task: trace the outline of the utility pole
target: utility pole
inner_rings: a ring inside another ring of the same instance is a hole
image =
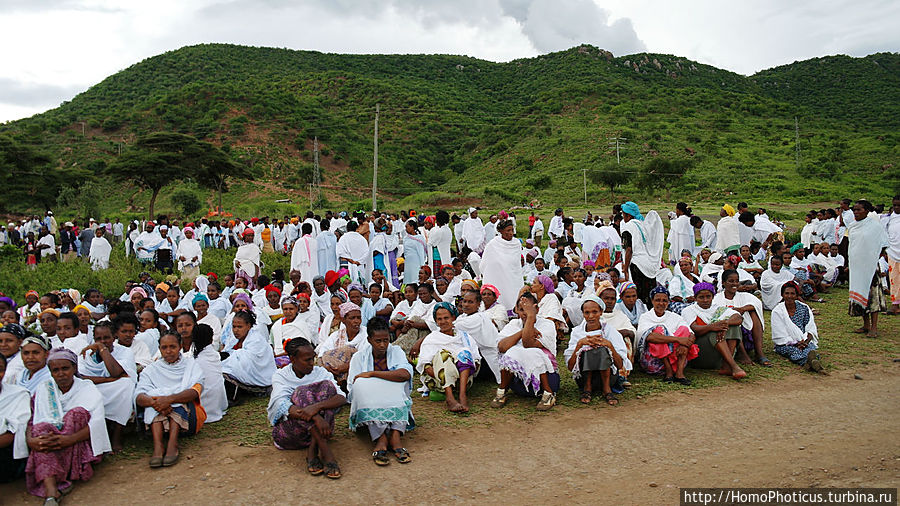
[[[795,157],[796,167],[799,168],[800,166],[800,155],[799,132],[799,123],[798,118],[799,117],[795,116],[795,144],[796,148],[795,153]]]
[[[586,176],[587,168],[583,169],[584,192],[584,203],[586,207],[587,205],[587,195],[586,180]]]
[[[620,143],[624,144],[627,139],[626,138],[612,137],[614,138],[609,138],[610,142],[609,143],[610,146],[615,146],[616,152],[617,161],[617,165],[620,164]]]
[[[82,127],[82,133],[83,139],[86,135],[85,127],[86,123],[82,121],[80,123]]]
[[[312,210],[313,208],[313,186],[310,182],[310,184],[308,184],[309,194],[309,209]]]
[[[376,105],[374,135],[374,161],[373,166],[372,201],[372,209],[374,212],[377,208],[377,186],[378,164],[378,125],[380,108],[380,104],[376,103]]]
[[[321,198],[320,193],[320,186],[321,182],[320,179],[319,156],[319,150],[317,136],[314,136],[314,171],[313,184],[315,188],[316,195],[315,196],[317,201]]]

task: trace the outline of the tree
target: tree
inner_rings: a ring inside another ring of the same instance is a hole
[[[670,189],[678,184],[688,170],[692,165],[692,161],[687,159],[670,159],[661,157],[657,157],[650,160],[646,165],[640,175],[638,183],[640,187],[652,191],[656,189],[665,189],[668,197],[668,193]]]
[[[591,181],[597,184],[601,184],[608,187],[611,195],[614,194],[616,188],[628,182],[632,177],[633,169],[627,168],[618,164],[613,163],[589,172]]]
[[[149,207],[149,216],[154,216],[155,203],[161,188],[173,182],[190,178],[205,186],[215,188],[220,192],[225,191],[225,178],[232,175],[244,175],[239,164],[234,162],[220,149],[209,143],[185,134],[170,132],[156,132],[139,138],[134,146],[107,167],[105,173],[120,180],[127,181],[152,192]]]
[[[199,198],[193,191],[183,188],[174,191],[171,197],[172,202],[181,208],[184,217],[193,215],[201,209],[203,205]]]
[[[0,173],[5,176],[3,190],[0,194],[0,211],[7,212],[15,210],[20,212],[37,209],[46,210],[52,207],[60,190],[77,182],[90,180],[92,174],[88,170],[77,168],[55,168],[51,166],[51,158],[46,154],[26,144],[21,143],[7,135],[0,135]]]

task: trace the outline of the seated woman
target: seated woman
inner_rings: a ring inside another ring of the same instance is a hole
[[[636,285],[632,282],[626,281],[619,286],[619,301],[615,306],[626,315],[633,326],[637,327],[641,316],[647,312],[647,308],[643,301],[638,298]]]
[[[483,310],[489,314],[494,324],[498,330],[506,326],[510,319],[508,310],[499,300],[500,294],[499,290],[494,285],[486,284],[480,288]]]
[[[743,346],[737,348],[738,362],[742,364],[750,364],[750,358],[747,352],[755,350],[757,363],[766,367],[771,367],[772,363],[765,355],[763,349],[763,334],[764,330],[763,313],[763,304],[761,300],[752,294],[739,290],[740,282],[738,273],[733,270],[727,270],[722,273],[723,289],[714,295],[713,305],[727,307],[732,309],[742,316],[742,322],[741,329]]]
[[[410,394],[412,385],[413,369],[401,347],[390,344],[388,325],[383,319],[375,317],[367,323],[368,346],[364,346],[351,360],[348,381],[348,397],[350,404],[350,429],[354,431],[365,425],[374,443],[373,459],[376,464],[382,466],[389,464],[388,451],[392,451],[399,463],[410,463],[409,452],[402,446],[401,437],[406,431],[413,429],[415,425],[411,409],[412,405]]]
[[[102,395],[95,385],[90,381],[76,377],[78,358],[73,352],[63,348],[50,350],[48,359],[50,379],[41,383],[32,397],[32,416],[27,428],[26,439],[30,452],[26,467],[26,488],[33,495],[47,498],[45,504],[57,504],[61,494],[70,490],[75,480],[88,481],[93,475],[92,464],[99,462],[103,454],[111,450],[106,427]]]
[[[507,387],[518,395],[529,397],[541,397],[535,409],[539,411],[548,411],[556,404],[556,393],[559,388],[559,374],[555,355],[556,345],[556,329],[552,321],[539,316],[538,302],[533,294],[526,292],[520,295],[516,307],[517,319],[511,320],[500,332],[498,346],[500,353],[501,380],[491,406],[497,408],[504,406],[508,400]]]
[[[753,275],[739,266],[742,263],[740,257],[736,255],[730,255],[725,258],[723,265],[723,271],[722,275],[718,276],[713,286],[720,290],[724,281],[723,280],[724,271],[731,270],[735,270],[739,275],[739,283],[738,290],[744,292],[754,292],[758,290],[758,285]]]
[[[534,296],[538,303],[538,317],[548,319],[554,324],[558,334],[561,335],[569,329],[562,311],[562,306],[559,298],[556,294],[553,280],[547,276],[541,275],[536,277],[529,287],[523,287],[521,294],[529,290]]]
[[[435,291],[431,283],[425,282],[417,286],[418,299],[413,305],[409,314],[398,331],[394,343],[409,353],[415,343],[438,329],[433,318],[433,310],[437,302],[434,297]]]
[[[223,375],[220,353],[214,349],[212,328],[205,324],[199,323],[193,313],[185,312],[177,316],[172,326],[181,339],[181,352],[183,356],[192,357],[200,366],[203,373],[203,388],[200,395],[200,402],[206,413],[206,424],[213,423],[221,420],[228,408],[228,402]],[[161,359],[161,355],[157,353],[155,360]]]
[[[288,365],[290,361],[284,350],[284,343],[294,338],[301,337],[311,342],[316,341],[317,334],[310,329],[305,322],[297,318],[300,305],[298,299],[293,296],[287,296],[281,302],[281,310],[283,317],[272,325],[270,336],[275,355],[276,367],[280,368]]]
[[[800,293],[796,283],[788,282],[781,287],[782,300],[772,311],[771,317],[772,333],[772,339],[775,346],[775,352],[808,370],[825,374],[817,348],[818,341],[817,328],[812,311],[809,306],[799,300]]]
[[[375,311],[373,303],[365,289],[362,285],[361,285],[355,283],[348,286],[347,290],[348,296],[348,300],[360,307],[361,313],[362,321],[366,322],[370,319],[375,316]]]
[[[750,246],[745,245],[740,246],[740,260],[738,264],[738,268],[743,269],[754,277],[755,282],[758,284],[761,275],[763,271],[762,267],[756,259],[752,257]]]
[[[268,318],[264,323],[268,327],[283,317],[282,309],[280,303],[282,296],[282,292],[280,288],[272,283],[263,287],[266,303],[260,306],[260,309],[265,313]]]
[[[641,365],[646,373],[656,375],[664,373],[664,382],[676,382],[686,386],[692,382],[683,375],[686,362],[697,357],[699,350],[688,324],[681,316],[667,310],[669,299],[667,289],[657,285],[650,293],[652,309],[642,315],[638,323],[636,351]]]
[[[153,309],[141,311],[138,318],[139,322],[139,331],[134,338],[134,342],[141,342],[148,350],[150,358],[156,354],[158,350],[158,343],[160,335],[159,320],[159,314]],[[146,363],[138,364],[142,367],[146,367],[151,360],[147,360]]]
[[[586,270],[579,268],[571,270],[572,286],[563,298],[561,303],[570,326],[574,327],[580,325],[583,321],[583,316],[581,313],[581,303],[584,296],[594,293],[593,286],[585,287],[586,277]]]
[[[457,308],[448,302],[441,302],[434,305],[433,318],[439,328],[415,343],[409,353],[416,362],[416,367],[424,383],[432,393],[430,397],[434,400],[441,400],[440,392],[443,391],[449,411],[457,413],[468,412],[467,390],[477,373],[481,358],[476,343],[464,332],[457,332],[454,326],[455,319],[459,314]],[[453,395],[453,387],[459,388],[459,402]]]
[[[178,441],[180,436],[190,436],[200,430],[207,416],[200,402],[203,380],[203,370],[192,356],[182,356],[182,341],[179,334],[172,332],[163,335],[158,342],[161,359],[155,361],[142,371],[139,381],[135,390],[135,404],[144,408],[144,424],[150,428],[153,439],[153,452],[149,462],[151,468],[167,467],[175,464],[179,458]],[[166,431],[169,436],[164,440]]]
[[[687,256],[683,256],[679,259],[678,268],[667,286],[670,293],[671,302],[668,310],[680,315],[683,308],[694,302],[694,294],[692,289],[695,284],[700,282],[699,277],[693,273],[693,260]]]
[[[102,322],[95,327],[93,343],[82,350],[78,363],[79,377],[93,382],[103,397],[104,409],[107,420],[113,451],[118,452],[123,448],[121,438],[122,430],[131,417],[133,410],[134,389],[138,376],[134,356],[130,349],[114,341],[113,330],[122,323],[120,319],[134,319],[134,315],[119,315],[111,326],[108,322]]]
[[[255,327],[256,323],[256,315],[249,311],[239,311],[234,314],[232,322],[232,333],[224,344],[222,355],[226,357],[222,362],[222,369],[225,382],[226,392],[230,401],[235,401],[240,390],[259,395],[270,388],[272,375],[276,369],[273,352],[267,337],[259,327]]]
[[[499,334],[489,313],[485,311],[479,311],[481,304],[481,298],[478,292],[474,290],[464,290],[458,303],[458,307],[461,313],[455,321],[454,325],[457,330],[467,333],[475,342],[484,361],[488,366],[493,374],[497,383],[501,382],[501,369],[499,363],[499,352],[498,348]]]
[[[330,296],[330,308],[329,312],[324,318],[318,330],[317,339],[314,344],[317,345],[327,340],[330,335],[340,329],[342,322],[340,314],[340,305],[348,301],[341,291]]]
[[[742,317],[737,312],[723,305],[713,303],[713,296],[716,288],[710,283],[699,283],[693,286],[696,302],[683,309],[681,315],[695,334],[699,356],[691,362],[691,367],[703,369],[719,369],[719,374],[728,375],[737,380],[746,377],[747,373],[734,361],[735,349],[740,345]]]
[[[6,323],[0,330],[0,352],[4,357],[6,361],[5,376],[2,382],[8,384],[16,384],[18,377],[25,368],[22,357],[21,348],[24,339],[31,334],[24,327],[17,323]]]
[[[316,354],[311,344],[302,338],[296,338],[285,344],[286,351],[291,360],[291,365],[277,370],[272,379],[272,390],[267,409],[269,423],[273,426],[272,435],[275,446],[282,450],[307,449],[307,470],[312,475],[326,474],[328,478],[337,479],[341,477],[341,472],[328,442],[333,433],[335,415],[346,402],[346,398],[330,373],[322,367],[315,366]]]
[[[208,325],[213,331],[213,347],[217,352],[221,347],[221,335],[223,330],[222,321],[218,318],[208,312],[209,306],[207,295],[198,293],[194,297],[192,301],[192,307],[196,316],[196,322]]]
[[[581,391],[580,401],[584,404],[590,404],[594,392],[600,391],[609,406],[618,405],[618,400],[611,388],[620,373],[632,368],[624,340],[619,332],[613,327],[603,323],[601,317],[607,305],[595,295],[588,295],[583,299],[581,308],[584,318],[584,322],[572,330],[568,346],[564,353],[567,365]]]
[[[298,304],[298,310],[296,319],[304,323],[311,332],[310,342],[317,343],[319,327],[321,323],[321,318],[318,309],[312,306],[311,297],[308,293],[301,292],[296,295],[296,299]]]
[[[390,300],[386,297],[382,297],[383,291],[383,285],[374,281],[369,286],[368,298],[372,303],[376,316],[388,322],[393,312],[394,307]]]
[[[336,381],[343,386],[346,384],[350,361],[353,354],[366,343],[366,328],[361,326],[361,309],[355,304],[349,301],[340,305],[339,312],[342,322],[338,330],[330,335],[316,347],[317,358],[317,364],[332,373]]]
[[[20,354],[24,368],[19,373],[15,381],[15,384],[27,389],[30,395],[34,395],[38,386],[51,378],[49,370],[47,367],[47,356],[51,347],[48,339],[41,336],[36,336],[30,335],[23,340]]]
[[[4,379],[7,369],[7,361],[4,355],[0,353],[0,483],[7,483],[23,477],[28,453],[26,439],[26,431],[28,422],[31,416],[30,396],[26,389],[17,385],[4,383]]]

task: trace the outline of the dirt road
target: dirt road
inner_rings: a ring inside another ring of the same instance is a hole
[[[368,441],[343,437],[334,444],[345,477],[337,482],[305,474],[304,453],[202,441],[183,452],[185,458],[173,469],[149,470],[144,459],[102,465],[91,482],[77,485],[67,504],[119,504],[160,501],[176,504],[234,504],[315,501],[322,503],[415,503],[443,501],[531,504],[541,501],[617,504],[677,504],[679,487],[747,487],[868,486],[897,487],[900,482],[900,364],[883,362],[862,371],[861,381],[845,370],[828,377],[797,373],[782,380],[679,393],[672,392],[622,404],[618,408],[569,409],[525,421],[514,415],[488,427],[422,427],[407,439],[415,462],[405,466],[395,463],[380,469],[371,462]],[[21,483],[0,488],[3,503],[40,503],[26,495]]]

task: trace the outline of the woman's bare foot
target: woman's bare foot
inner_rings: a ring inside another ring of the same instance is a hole
[[[742,369],[738,368],[738,369],[734,371],[731,375],[733,379],[738,380],[745,378],[748,374]]]
[[[860,334],[864,334],[868,333],[869,329],[865,327],[863,327],[853,330],[853,333]]]
[[[866,333],[866,337],[869,338],[878,338],[879,336],[877,331],[870,331]]]
[[[727,376],[731,376],[733,373],[732,368],[727,364],[723,364],[722,368],[718,371],[719,376],[720,375]]]
[[[446,398],[446,404],[449,411],[456,413],[460,412],[464,409],[462,405],[453,398]]]

